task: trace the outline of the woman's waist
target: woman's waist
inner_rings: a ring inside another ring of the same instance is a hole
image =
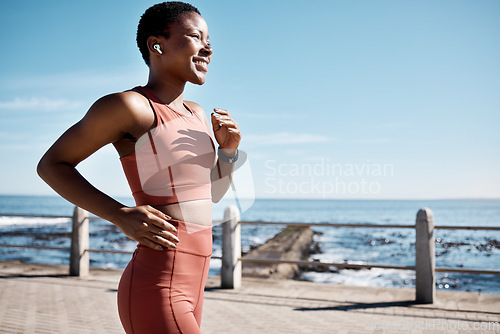
[[[167,215],[175,219],[189,223],[201,225],[208,226],[212,225],[212,201],[209,199],[203,199],[197,200],[187,201],[162,205],[154,205],[152,206],[161,211]]]
[[[161,258],[169,255],[167,254],[173,251],[177,251],[194,255],[203,256],[210,256],[212,253],[212,231],[211,218],[209,224],[202,224],[182,219],[176,218],[172,213],[172,208],[162,211],[170,211],[170,216],[175,219],[170,221],[171,223],[176,229],[174,233],[179,240],[174,249],[166,248],[162,251],[158,251],[150,248],[139,243],[137,249],[142,249],[142,252],[148,257],[153,256]]]
[[[205,257],[212,255],[212,227],[198,224],[176,221],[173,223],[177,230],[175,234],[179,240],[175,249],[165,248],[161,251],[150,248],[140,243],[137,246],[136,255],[141,254],[140,258],[146,259],[147,262],[156,261],[160,264],[174,252],[178,252]]]

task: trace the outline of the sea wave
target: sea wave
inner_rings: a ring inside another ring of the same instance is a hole
[[[304,272],[302,275],[305,279],[316,282],[325,283],[330,283],[346,285],[359,286],[397,287],[414,287],[415,276],[415,272],[411,271],[403,270],[389,269],[373,268],[369,269],[351,270],[347,269],[341,270],[336,274],[321,272]]]
[[[0,216],[0,228],[4,227],[21,226],[30,226],[32,227],[41,226],[68,224],[71,220],[70,218],[53,218],[31,217],[20,217],[4,216]]]

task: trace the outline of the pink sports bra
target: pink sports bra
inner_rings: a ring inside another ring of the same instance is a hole
[[[149,101],[157,121],[157,126],[137,140],[135,150],[132,154],[120,158],[126,177],[137,205],[161,205],[201,199],[211,199],[211,184],[210,173],[216,162],[215,146],[206,121],[206,116],[197,112],[185,105],[187,109],[191,112],[191,116],[181,114],[166,105],[149,90],[143,87],[136,87],[133,89],[144,95]]]

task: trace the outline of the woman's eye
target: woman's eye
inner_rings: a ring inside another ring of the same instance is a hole
[[[199,39],[199,35],[190,35],[193,37]]]

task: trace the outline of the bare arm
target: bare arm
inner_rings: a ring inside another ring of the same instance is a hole
[[[212,190],[212,200],[215,204],[220,201],[226,193],[230,186],[232,181],[232,174],[234,170],[234,164],[230,164],[218,158],[216,166],[212,170],[211,174]],[[228,156],[233,156],[236,154],[235,150],[229,150],[229,153],[225,154]]]
[[[156,249],[172,246],[176,238],[170,231],[175,231],[174,227],[166,221],[169,217],[157,210],[149,206],[144,206],[129,208],[118,202],[94,187],[75,169],[77,165],[100,148],[110,143],[115,143],[120,140],[128,133],[140,132],[141,128],[148,128],[149,117],[141,117],[133,100],[124,93],[108,95],[100,99],[91,107],[83,119],[71,127],[52,145],[39,162],[37,172],[44,181],[63,197],[74,204],[99,216],[113,223],[132,239]]]
[[[226,110],[216,108],[211,115],[211,121],[215,137],[223,154],[229,157],[235,156],[241,139],[241,133],[238,125]],[[214,203],[220,201],[231,185],[234,168],[234,164],[230,164],[218,158],[216,167],[212,171],[211,177],[212,183],[212,199]]]
[[[216,140],[225,155],[231,157],[236,155],[241,138],[241,133],[238,125],[232,118],[226,110],[215,108],[211,116],[212,129]],[[234,170],[234,164],[230,164],[218,158],[216,165],[211,172],[211,177],[212,189],[211,187],[212,201],[215,203],[219,202],[223,197],[229,188],[232,181],[232,174]],[[196,103],[188,101],[184,102],[203,116],[205,114],[201,106]],[[210,129],[208,122],[205,116],[206,127]]]

